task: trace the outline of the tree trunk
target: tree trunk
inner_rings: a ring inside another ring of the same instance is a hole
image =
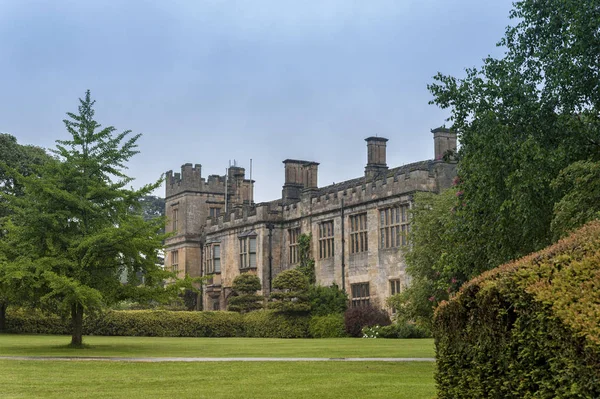
[[[72,321],[72,337],[71,346],[81,346],[83,342],[82,343],[83,327],[83,312],[84,310],[82,305],[76,303],[72,305],[71,313]]]
[[[7,304],[4,302],[0,302],[0,332],[1,332],[5,331],[6,327],[6,312]]]

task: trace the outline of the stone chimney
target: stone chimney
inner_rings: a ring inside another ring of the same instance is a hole
[[[371,178],[382,172],[386,172],[388,168],[386,162],[386,144],[388,139],[381,137],[370,137],[365,139],[367,143],[367,164],[365,168],[365,176]]]
[[[443,160],[445,154],[455,152],[457,148],[457,136],[456,132],[446,128],[440,127],[432,130],[434,141],[434,160]]]
[[[314,189],[318,187],[318,164],[320,163],[300,160],[287,159],[283,161],[285,168],[285,181],[282,192],[282,199],[286,202],[292,202],[300,200],[300,194],[302,190],[307,188]]]

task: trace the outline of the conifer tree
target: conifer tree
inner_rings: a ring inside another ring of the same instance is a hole
[[[57,158],[38,167],[38,174],[26,176],[13,171],[23,190],[23,195],[8,197],[12,213],[6,226],[8,255],[6,261],[13,278],[17,276],[32,282],[36,289],[31,292],[42,305],[51,305],[71,314],[72,324],[72,346],[82,346],[84,312],[92,312],[104,306],[123,299],[160,298],[169,294],[161,285],[168,275],[159,264],[158,255],[164,237],[159,234],[163,221],[159,218],[144,222],[139,209],[139,199],[159,186],[161,180],[138,189],[125,188],[133,180],[124,173],[127,161],[138,152],[136,143],[140,135],[132,135],[130,130],[119,133],[111,126],[103,128],[94,118],[94,103],[88,90],[78,106],[78,113],[67,113],[68,117],[64,122],[71,139],[57,141],[56,154]],[[143,276],[143,286],[139,276]]]

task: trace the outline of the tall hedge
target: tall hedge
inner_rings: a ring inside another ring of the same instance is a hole
[[[437,357],[436,379],[439,398],[600,398],[600,223],[596,220],[551,247],[485,273],[464,285],[456,297],[438,307],[434,319],[434,334]]]

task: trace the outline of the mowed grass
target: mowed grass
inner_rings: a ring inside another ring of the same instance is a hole
[[[86,336],[83,343],[89,346],[81,350],[67,347],[70,341],[70,336],[24,335],[0,334],[0,356],[53,356],[57,357],[72,356],[153,357],[315,357],[336,358],[359,357],[408,357],[413,358],[434,357],[433,339],[371,339],[351,338],[329,339],[273,339],[251,338],[181,338],[159,337],[114,337]]]
[[[361,399],[384,398],[432,398],[435,394],[433,375],[435,364],[422,362],[408,363],[362,362],[358,363],[336,362],[250,362],[186,363],[131,363],[72,361],[14,361],[0,360],[0,382],[2,398],[145,398],[209,398],[213,399],[292,398],[357,398]]]

